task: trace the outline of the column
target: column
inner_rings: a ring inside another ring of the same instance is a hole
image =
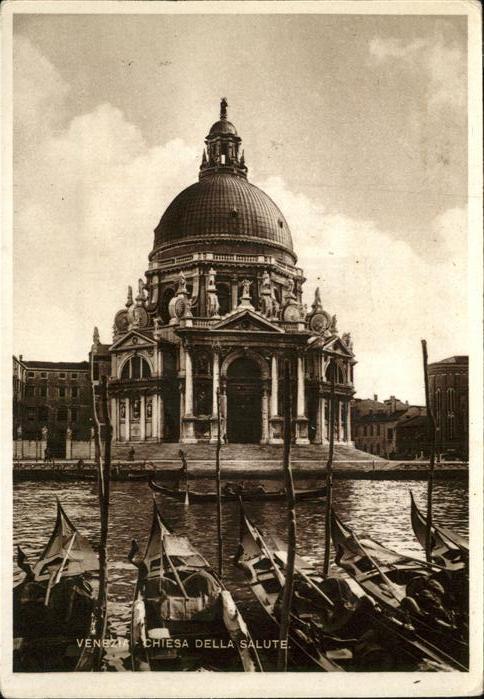
[[[158,440],[163,442],[164,436],[164,399],[161,393],[158,397]]]
[[[140,397],[140,440],[145,442],[146,436],[146,399],[143,393]]]
[[[185,351],[185,416],[193,416],[193,386],[192,363],[191,355],[189,351]]]
[[[343,441],[342,438],[342,409],[343,405],[341,400],[338,400],[337,426],[337,440],[335,440],[339,442]]]
[[[314,439],[314,443],[319,444],[323,443],[322,428],[322,421],[321,408],[321,404],[323,400],[321,393],[319,393],[318,398],[318,407],[316,413],[316,427]]]
[[[212,416],[210,428],[210,443],[217,443],[218,439],[218,429],[217,406],[217,393],[220,387],[220,364],[218,351],[214,350],[213,355],[213,365],[212,388]],[[220,394],[220,417],[222,421],[222,397]]]
[[[350,444],[352,443],[351,428],[351,404],[349,400],[346,404],[346,442]]]
[[[217,416],[217,393],[219,389],[220,381],[220,372],[219,353],[216,351],[214,351],[213,356],[213,380],[212,403],[212,416],[216,418]]]
[[[297,417],[305,417],[305,396],[304,373],[304,359],[301,353],[297,358]]]
[[[305,384],[304,361],[304,357],[301,351],[297,358],[297,406],[296,429],[296,444],[309,444],[308,433],[308,421],[305,415]]]
[[[328,429],[326,419],[326,408],[327,402],[323,395],[321,395],[320,400],[321,422],[321,427],[322,445],[328,441]]]
[[[231,282],[231,310],[235,310],[237,308],[238,302],[238,281],[237,277],[232,277]]]
[[[154,441],[158,441],[158,436],[159,420],[158,415],[159,405],[158,394],[153,394],[152,397],[152,437]]]
[[[269,439],[269,410],[268,387],[264,381],[262,400],[262,424],[261,443],[266,444]]]
[[[72,460],[72,432],[69,431],[71,430],[67,430],[66,435],[66,442],[65,446],[66,452],[66,459],[70,460],[71,458]]]
[[[114,442],[118,439],[119,431],[118,421],[117,398],[111,398],[111,412],[110,417],[112,428],[112,438]]]
[[[126,405],[125,416],[125,427],[126,441],[129,442],[131,437],[130,420],[130,401],[129,397],[126,397],[126,402],[125,400]]]
[[[274,353],[271,360],[271,417],[276,417],[278,414],[278,364],[277,355]]]

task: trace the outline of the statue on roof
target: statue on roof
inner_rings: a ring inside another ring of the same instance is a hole
[[[224,96],[221,100],[220,111],[220,118],[222,119],[226,119],[227,117],[227,110],[228,104],[227,100]]]

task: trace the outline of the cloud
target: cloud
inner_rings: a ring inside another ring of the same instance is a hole
[[[147,145],[140,130],[128,121],[121,111],[109,103],[99,105],[92,111],[74,118],[63,127],[51,112],[52,104],[56,104],[62,112],[67,90],[59,74],[29,42],[22,41],[19,60],[26,70],[30,61],[42,65],[47,100],[35,97],[29,110],[24,110],[24,102],[15,103],[15,119],[22,137],[22,148],[17,143],[14,181],[15,201],[14,240],[14,303],[18,311],[15,323],[15,348],[29,358],[44,359],[83,359],[89,348],[93,325],[99,325],[103,341],[110,342],[114,312],[125,304],[127,284],[133,284],[147,267],[147,255],[153,242],[153,230],[170,200],[191,181],[199,159],[199,151],[177,138],[152,148]],[[22,90],[36,89],[27,83],[38,79],[35,71],[21,75]],[[35,295],[35,313],[28,310],[34,308],[31,295]]]
[[[370,40],[368,47],[369,53],[369,63],[375,65],[382,65],[391,61],[398,61],[409,69],[421,72],[422,76],[427,76],[429,83],[429,104],[444,108],[450,106],[460,110],[466,103],[466,58],[461,48],[456,44],[446,43],[441,33],[434,39],[417,39],[411,42],[405,42],[400,39],[376,37]]]
[[[359,364],[357,368],[357,387],[359,395],[394,393],[411,400],[423,400],[421,369],[420,338],[427,338],[431,359],[467,351],[466,214],[463,209],[449,209],[435,219],[424,244],[433,251],[424,258],[404,241],[395,238],[394,232],[381,231],[372,221],[356,221],[346,216],[325,213],[324,207],[300,193],[291,192],[282,178],[274,177],[258,184],[274,199],[284,213],[292,231],[294,245],[306,277],[305,299],[310,306],[315,287],[320,286],[324,306],[331,314],[337,313],[339,331],[351,331]]]

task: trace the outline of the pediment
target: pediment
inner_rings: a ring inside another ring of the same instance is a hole
[[[119,339],[110,347],[110,351],[113,352],[124,351],[128,349],[131,350],[138,348],[143,348],[156,346],[157,342],[151,337],[139,331],[131,330]]]
[[[323,349],[330,352],[341,355],[348,358],[353,358],[354,354],[339,336],[335,336],[325,337],[319,336],[310,338],[308,342],[308,350],[319,349]]]
[[[273,332],[282,333],[283,330],[263,316],[255,311],[245,309],[240,311],[237,311],[224,318],[216,324],[211,327],[211,330],[220,330],[250,332]]]

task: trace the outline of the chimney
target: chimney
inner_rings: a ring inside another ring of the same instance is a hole
[[[396,400],[395,396],[391,396],[390,398],[391,402],[391,412],[394,413],[396,412]]]
[[[373,395],[373,399],[376,403],[378,400],[378,395],[376,394]]]
[[[19,361],[22,362],[23,360],[23,356],[21,353],[19,356]]]

